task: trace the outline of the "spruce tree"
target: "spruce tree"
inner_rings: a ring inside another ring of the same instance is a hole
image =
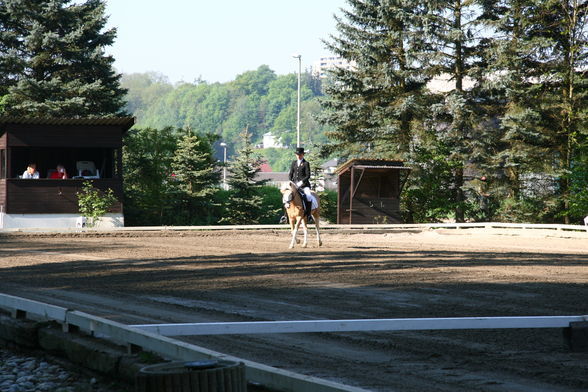
[[[234,160],[230,161],[228,168],[229,175],[228,182],[230,188],[229,203],[226,209],[227,216],[223,217],[220,222],[232,224],[253,224],[257,223],[268,213],[272,213],[275,211],[267,211],[267,207],[262,204],[263,198],[259,193],[260,187],[267,181],[259,181],[255,179],[256,174],[260,171],[260,167],[263,162],[261,158],[254,153],[251,141],[251,135],[248,131],[248,127],[240,134],[244,146],[237,153]]]
[[[0,96],[4,97],[0,109],[6,114],[16,116],[52,116],[56,117],[99,116],[123,114],[124,98],[125,91],[119,87],[120,75],[116,74],[112,66],[114,59],[104,53],[105,48],[113,43],[116,33],[115,29],[104,30],[106,23],[104,0],[90,0],[79,2],[68,0],[35,1],[31,0],[7,0],[0,3]]]
[[[503,150],[497,157],[506,174],[506,195],[515,207],[522,208],[529,196],[535,197],[532,205],[537,206],[534,218],[554,219],[557,215],[564,216],[564,222],[569,222],[570,206],[576,197],[585,198],[584,181],[573,180],[581,177],[574,173],[586,173],[586,89],[588,82],[586,77],[588,32],[586,2],[579,0],[554,0],[544,1],[522,0],[505,0],[497,3],[501,16],[494,25],[503,39],[495,41],[489,52],[490,72],[500,76],[496,80],[507,104],[501,118]],[[559,180],[557,186],[542,186],[536,183],[538,178],[550,176]]]
[[[193,135],[189,129],[187,135],[180,139],[171,164],[174,180],[173,185],[176,190],[177,200],[179,209],[177,217],[184,217],[186,224],[210,224],[210,215],[212,203],[212,195],[217,192],[217,186],[220,180],[220,174],[215,166],[216,162],[214,158],[210,141],[201,136]],[[214,136],[208,139],[215,139]]]
[[[427,75],[422,72],[415,54],[422,50],[422,37],[419,30],[423,9],[419,1],[407,0],[348,0],[350,10],[342,10],[344,18],[336,17],[338,36],[332,36],[327,46],[331,51],[355,65],[350,69],[339,68],[332,72],[330,85],[326,87],[327,97],[322,103],[325,110],[324,122],[335,127],[328,135],[332,143],[322,148],[325,156],[335,151],[344,156],[365,156],[408,159],[413,138],[414,120],[422,114],[423,106],[420,92],[427,80]]]
[[[431,106],[431,116],[428,116],[431,131],[436,135],[437,142],[447,149],[447,159],[451,168],[453,180],[451,186],[454,192],[451,200],[454,205],[456,222],[464,222],[467,203],[465,192],[467,186],[464,176],[464,169],[479,170],[479,162],[482,158],[487,147],[486,142],[492,139],[487,132],[492,130],[488,123],[489,115],[485,110],[486,97],[480,89],[480,80],[485,66],[481,53],[489,37],[484,25],[483,0],[425,0],[426,14],[423,30],[425,45],[420,57],[425,73],[449,80],[453,86],[445,91],[431,91],[431,95],[437,103]]]

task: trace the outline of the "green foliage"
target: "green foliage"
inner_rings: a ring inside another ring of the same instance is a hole
[[[420,147],[415,150],[415,160],[411,165],[412,171],[405,186],[401,203],[401,210],[404,221],[409,223],[420,222],[437,222],[452,217],[455,206],[452,201],[452,169],[451,162],[446,159],[447,151],[442,149],[434,150]]]
[[[259,220],[259,224],[275,224],[279,223],[280,218],[283,214],[282,203],[282,195],[279,189],[275,187],[271,186],[261,186],[258,191],[262,198],[261,204],[265,207],[266,212],[262,214]]]
[[[271,132],[285,145],[296,144],[297,87],[297,74],[277,75],[265,65],[253,71],[249,71],[239,74],[233,82],[211,84],[201,81],[173,86],[163,76],[151,73],[125,75],[121,81],[121,85],[128,90],[127,99],[127,109],[137,117],[137,126],[142,127],[164,128],[170,126],[178,128],[190,128],[197,134],[216,134],[228,145],[227,150],[229,161],[241,142],[240,132],[247,126],[254,145],[260,143],[264,133]],[[301,87],[301,137],[304,145],[326,141],[325,133],[330,127],[318,123],[315,117],[322,111],[317,99],[322,93],[320,87],[320,80],[308,74],[304,74]]]
[[[292,149],[274,148],[268,148],[256,150],[268,163],[274,172],[285,172],[289,171],[291,163],[293,159]]]
[[[327,44],[331,50],[357,65],[353,69],[333,71],[323,104],[323,121],[335,127],[327,134],[332,142],[322,149],[346,157],[402,159],[414,168],[403,198],[403,213],[408,221],[467,220],[505,219],[510,220],[577,221],[587,210],[582,173],[586,171],[586,114],[587,78],[588,15],[583,1],[573,0],[524,1],[512,0],[392,1],[388,2],[349,0],[349,8],[337,22],[338,35]],[[493,179],[486,197],[476,191],[475,179],[482,173]],[[441,76],[455,84],[445,89],[434,88],[431,82]],[[536,178],[553,178],[557,183],[542,189]]]
[[[238,155],[229,163],[228,170],[230,172],[228,183],[230,187],[230,192],[226,214],[220,221],[221,223],[234,224],[254,224],[259,223],[266,218],[269,219],[278,212],[270,209],[263,203],[264,199],[262,195],[261,188],[265,181],[259,181],[255,180],[255,175],[259,172],[259,168],[262,163],[262,159],[254,153],[251,143],[251,136],[246,128],[241,134],[243,143],[243,147],[238,151]]]
[[[186,224],[209,224],[213,222],[211,213],[212,209],[212,195],[217,192],[217,186],[220,179],[220,175],[215,163],[212,152],[211,141],[216,138],[212,136],[206,137],[193,135],[189,130],[179,141],[172,160],[171,167],[173,171],[174,178],[171,182],[171,186],[176,202],[176,219],[184,219]]]
[[[212,151],[212,144],[216,138],[212,136],[193,135],[190,131],[168,127],[163,129],[145,128],[136,128],[128,132],[124,140],[123,154],[126,224],[131,225],[192,225],[216,223],[221,213],[220,204],[216,198],[220,176]]]
[[[100,0],[90,0],[74,2],[67,0],[56,0],[48,2],[12,1],[0,3],[0,80],[0,96],[4,96],[3,112],[15,116],[50,116],[57,117],[98,116],[122,114],[124,90],[119,87],[119,76],[112,67],[115,58],[105,55],[105,48],[112,44],[116,35],[116,29],[106,29],[105,2]]]
[[[177,143],[177,133],[171,126],[162,129],[148,128],[134,128],[127,132],[124,138],[123,156],[125,203],[125,224],[132,226],[137,225],[167,225],[172,223],[174,214],[174,204],[169,202],[172,192],[171,186],[172,176],[172,170],[171,166]]]
[[[117,200],[112,189],[109,188],[105,193],[93,187],[92,182],[88,181],[84,181],[82,185],[82,190],[77,192],[79,212],[87,219],[87,226],[92,227],[96,226],[101,218],[107,213]]]
[[[337,192],[329,190],[325,190],[325,191],[318,193],[320,200],[320,211],[321,219],[323,219],[330,223],[337,224]]]

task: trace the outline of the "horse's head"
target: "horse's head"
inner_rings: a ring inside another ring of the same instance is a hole
[[[286,209],[289,208],[290,204],[294,198],[294,194],[296,190],[296,187],[294,183],[290,182],[286,183],[284,183],[280,190],[283,196],[282,199],[283,204]]]

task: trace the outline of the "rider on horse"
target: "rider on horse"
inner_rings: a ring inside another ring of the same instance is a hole
[[[298,147],[295,151],[297,159],[292,162],[289,174],[289,180],[293,182],[298,188],[304,202],[305,209],[305,213],[308,218],[311,217],[312,203],[314,199],[311,193],[310,184],[309,180],[311,175],[310,164],[304,158],[304,148]]]

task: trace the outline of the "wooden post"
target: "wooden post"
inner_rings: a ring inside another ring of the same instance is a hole
[[[355,169],[353,165],[351,168],[350,174],[351,172],[350,188],[349,193],[350,197],[349,212],[349,224],[352,224],[353,204],[353,200],[354,192],[353,192],[355,184],[354,178],[355,176]]]

